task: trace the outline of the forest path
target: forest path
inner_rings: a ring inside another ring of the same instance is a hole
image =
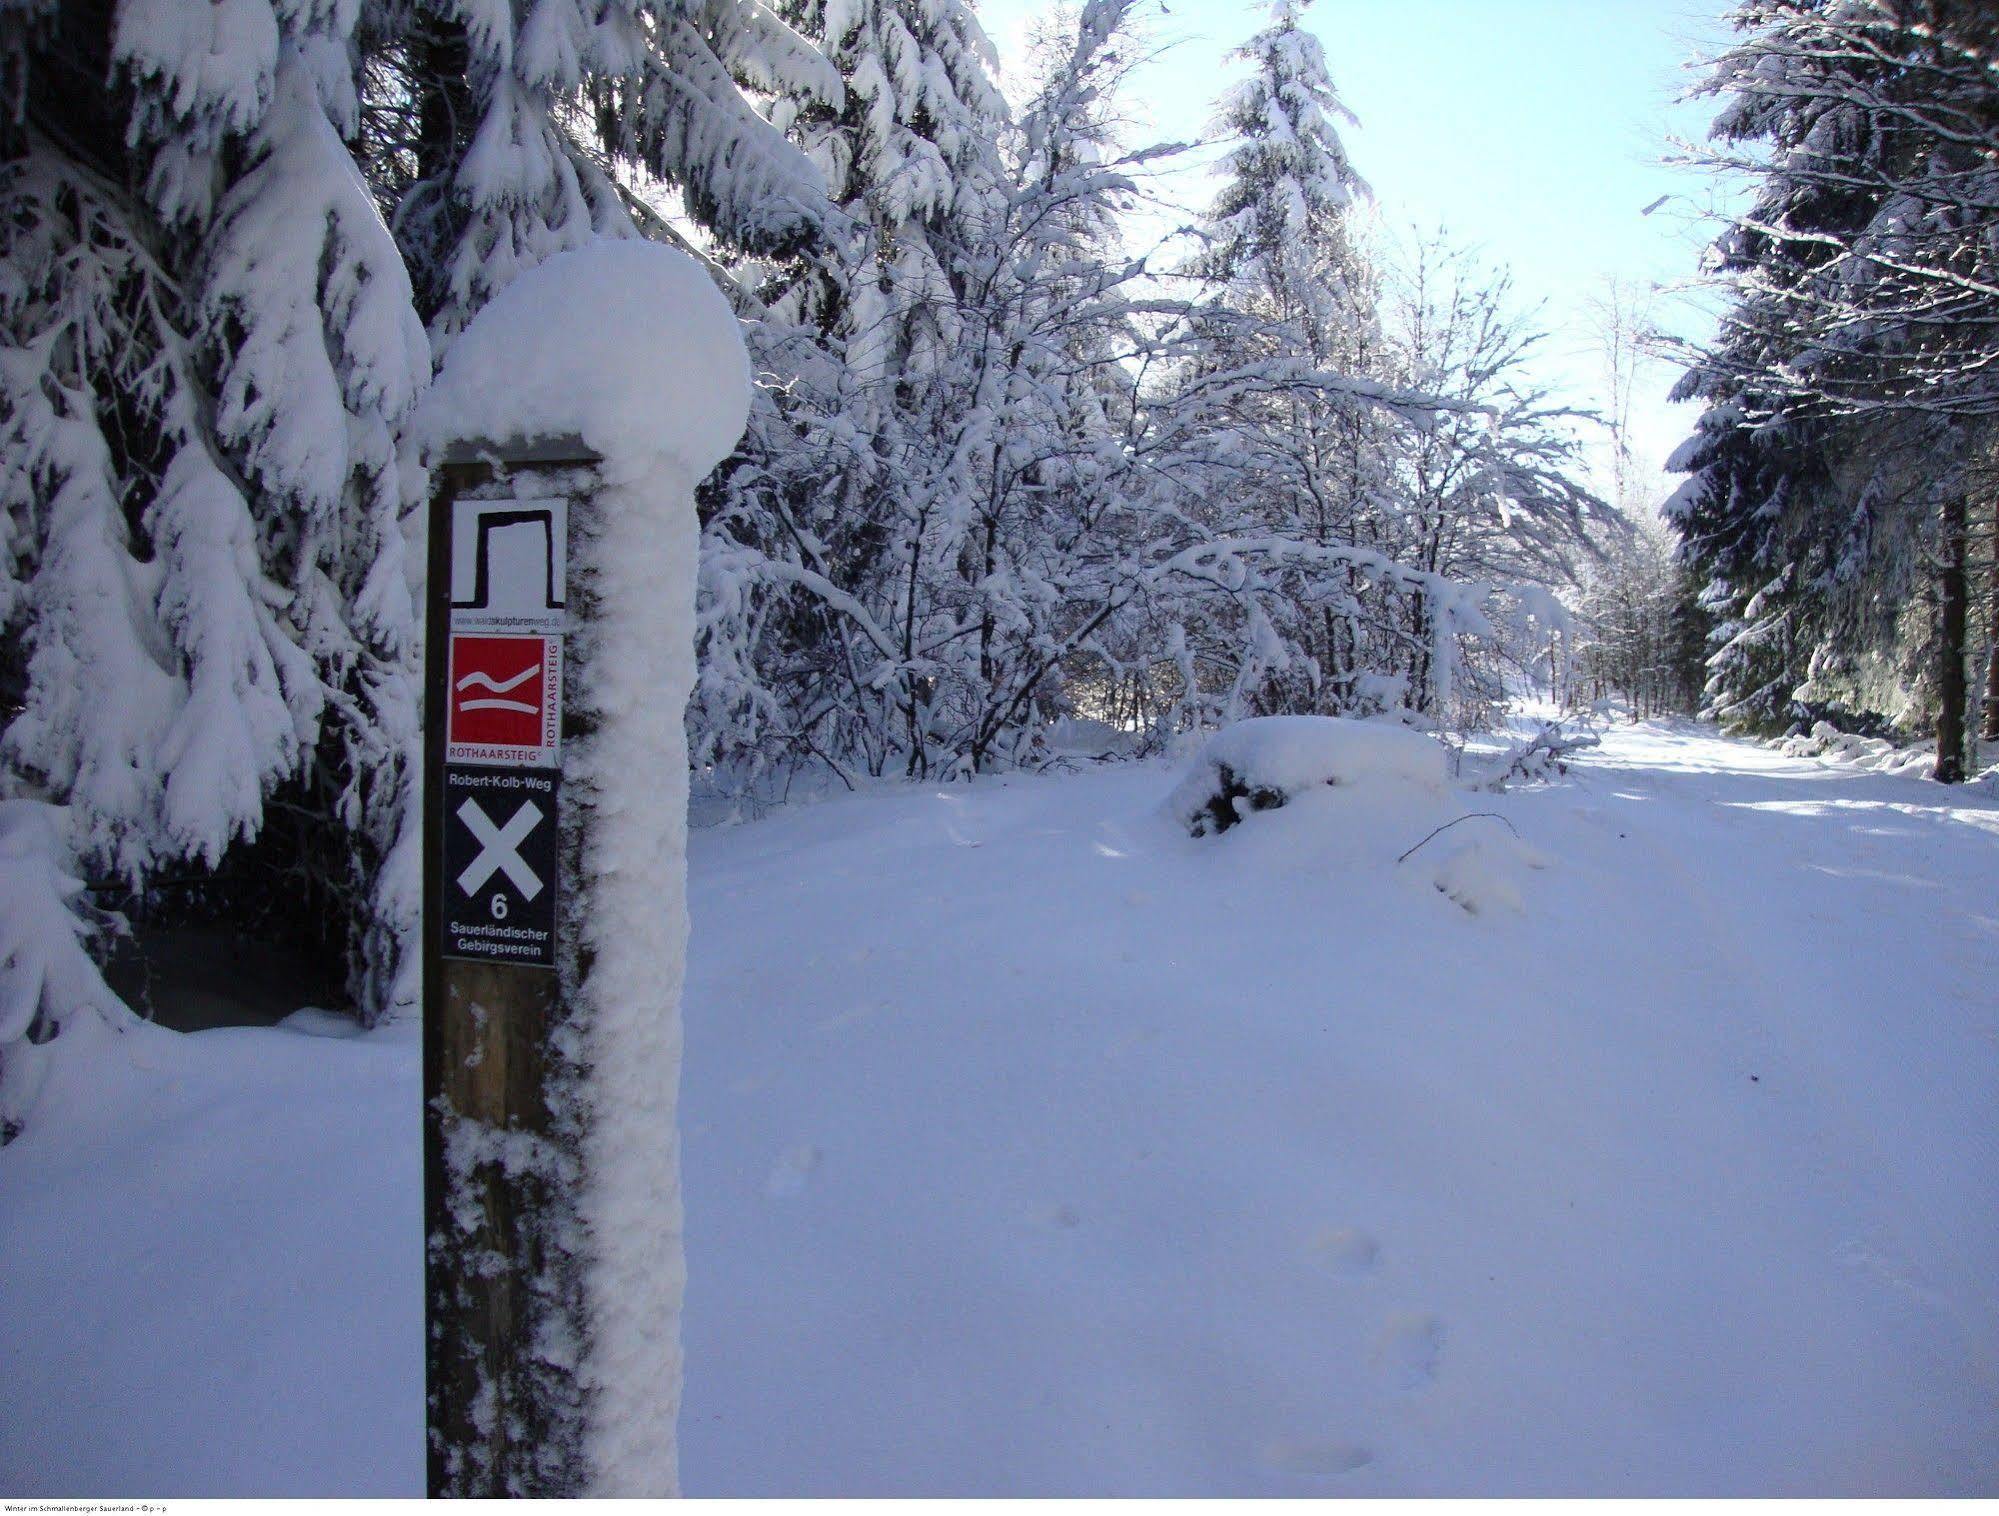
[[[685,1474],[690,1493],[1839,1493],[1999,1491],[1999,807],[1985,796],[1784,757],[1692,726],[1619,727],[1560,784],[1460,804],[1500,811],[1553,865],[1525,880],[1523,910],[1470,917],[1402,876],[1329,870],[1325,840],[1284,810],[1202,843],[1174,835],[1154,810],[1172,778],[1161,766],[847,797],[697,841],[686,1102],[690,1269]]]
[[[691,1494],[1999,1493],[1999,803],[1974,792],[1790,759],[1688,727],[1623,727],[1555,785],[1435,803],[1502,814],[1549,866],[1516,873],[1521,905],[1466,912],[1435,888],[1438,859],[1494,822],[1456,827],[1395,862],[1435,821],[1301,801],[1196,841],[1160,813],[1176,774],[1165,764],[868,791],[695,836],[683,1115],[689,1269],[683,1479]],[[280,1028],[103,1034],[59,1062],[30,1131],[0,1154],[0,1490],[16,1496],[420,1493],[422,1464],[418,1038],[303,1012]]]
[[[1795,759],[1684,727],[1617,732],[1596,770],[1632,775],[1654,804],[1629,823],[1685,885],[1677,904],[1725,985],[1711,1005],[1797,1082],[1793,1134],[1806,1141],[1857,1235],[1848,1242],[1849,1256],[1960,1321],[1982,1382],[1999,1396],[1999,1296],[1991,1254],[1969,1255],[1961,1245],[1964,1209],[1999,1210],[1999,806],[1988,793]]]

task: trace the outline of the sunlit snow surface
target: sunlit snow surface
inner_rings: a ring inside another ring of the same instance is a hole
[[[689,1494],[1999,1493],[1999,803],[1659,726],[1620,729],[1558,785],[1500,796],[1451,793],[1440,812],[1501,811],[1545,866],[1511,880],[1519,901],[1472,913],[1437,888],[1440,850],[1498,822],[1466,822],[1394,864],[1434,821],[1389,810],[1366,822],[1316,796],[1194,840],[1162,810],[1177,774],[1165,764],[848,796],[694,838],[684,1103],[689,1272],[682,1477]],[[415,1041],[397,1034],[330,1042],[281,1031],[152,1035],[53,1076],[43,1119],[0,1157],[0,1491],[10,1494],[337,1492],[419,1487],[416,1207]]]

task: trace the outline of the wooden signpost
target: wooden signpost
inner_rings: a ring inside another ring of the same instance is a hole
[[[433,1496],[659,1496],[677,1493],[684,1261],[677,1114],[686,941],[687,701],[696,679],[697,483],[735,447],[748,416],[751,374],[736,318],[702,266],[681,251],[635,239],[598,239],[556,255],[512,280],[455,339],[410,429],[431,472],[424,771],[424,1000],[428,1485]]]
[[[598,461],[576,442],[459,446],[441,459],[431,508],[425,728],[424,1025],[428,1480],[432,1497],[577,1494],[582,1397],[574,1376],[583,1326],[573,1238],[575,1138],[553,1105],[565,989],[574,976],[574,923],[564,912],[575,888],[576,834],[563,802],[564,716],[565,647],[574,627],[568,550],[571,526],[590,510]]]

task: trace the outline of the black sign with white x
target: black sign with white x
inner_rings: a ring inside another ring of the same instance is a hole
[[[559,771],[446,765],[444,781],[444,897],[442,952],[446,957],[548,967],[554,966]]]

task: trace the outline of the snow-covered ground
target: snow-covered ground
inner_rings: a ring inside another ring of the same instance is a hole
[[[0,1152],[0,1494],[16,1497],[422,1494],[422,1208],[419,1040],[413,1027],[354,1037],[346,1020],[308,1011],[276,1029],[220,1029],[185,1035],[145,1026],[115,1039],[81,1018],[65,1033],[95,1044],[56,1061],[29,1132]]]
[[[1338,789],[1195,840],[1161,810],[1176,774],[1161,764],[842,797],[694,839],[684,1104],[689,1271],[682,1478],[690,1494],[1999,1493],[1999,802],[1655,725],[1620,729],[1553,787],[1444,799],[1442,812],[1499,811],[1520,834],[1502,889],[1472,890],[1476,914],[1433,886],[1487,819],[1451,829],[1397,865],[1422,807],[1382,804],[1362,826]],[[329,1042],[290,1031],[145,1032],[52,1079],[40,1121],[0,1159],[0,1491],[13,1495],[419,1489],[415,1043],[406,1033]]]

